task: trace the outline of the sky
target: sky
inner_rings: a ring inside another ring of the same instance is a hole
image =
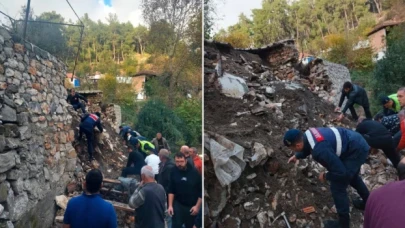
[[[92,20],[96,21],[100,19],[104,22],[109,13],[116,13],[120,22],[131,22],[135,27],[139,24],[144,24],[141,7],[140,6],[141,0],[68,0],[80,18],[86,13],[87,13]],[[75,15],[65,0],[31,0],[31,6],[34,10],[34,15],[40,15],[42,12],[55,11],[60,14],[67,20],[68,19],[77,20]],[[8,0],[6,1],[0,1],[0,10],[5,13],[14,18],[19,17],[19,11],[21,10],[21,6],[26,4],[28,0]],[[4,17],[0,17],[0,22],[4,22]]]
[[[243,13],[251,19],[251,10],[254,9],[261,8],[262,0],[214,0],[217,4],[216,10],[217,12],[217,17],[216,24],[214,27],[214,34],[222,28],[226,29],[228,27],[237,23],[238,21],[238,16]]]

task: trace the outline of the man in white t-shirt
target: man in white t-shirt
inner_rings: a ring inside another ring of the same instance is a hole
[[[159,156],[158,156],[153,153],[152,153],[145,158],[145,163],[149,166],[151,166],[155,175],[155,180],[157,179],[159,172],[159,166],[160,160]]]

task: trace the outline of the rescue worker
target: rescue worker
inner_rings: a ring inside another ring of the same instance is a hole
[[[122,125],[120,126],[119,127],[120,130],[119,135],[123,138],[124,142],[123,140],[124,144],[127,140],[127,131],[128,133],[131,129],[131,127],[124,125]]]
[[[144,156],[136,149],[138,148],[130,147],[129,150],[130,152],[128,157],[127,164],[125,168],[123,168],[121,175],[123,177],[127,177],[127,175],[140,175],[142,167],[146,165]]]
[[[353,204],[356,208],[364,210],[369,195],[369,191],[359,175],[360,167],[366,160],[370,148],[361,135],[356,132],[342,128],[311,128],[303,133],[299,130],[295,129],[291,129],[286,132],[283,140],[284,144],[297,153],[288,160],[288,163],[297,161],[297,159],[303,159],[312,154],[312,158],[326,168],[329,172],[325,173],[321,172],[319,176],[319,180],[324,183],[327,179],[330,183],[330,188],[338,214],[340,220],[329,220],[325,222],[325,228],[335,227],[350,228],[349,202],[349,198],[346,190],[349,185],[356,189],[363,200],[353,200]]]
[[[85,106],[84,104],[80,102],[80,99],[84,101],[89,105],[89,103],[86,98],[81,95],[77,93],[76,93],[74,89],[71,89],[70,93],[67,98],[67,102],[71,104],[75,111],[80,108],[84,114],[85,112],[86,114]]]
[[[381,100],[382,106],[383,104],[383,112],[384,116],[388,116],[391,115],[396,114],[402,109],[398,100],[397,94],[392,94],[392,95],[384,97]]]
[[[129,146],[135,149],[136,149],[143,155],[144,159],[151,153],[157,154],[154,146],[151,142],[144,140],[139,139],[135,137],[129,136],[129,141],[128,139]]]
[[[79,126],[79,133],[78,140],[79,142],[82,138],[83,133],[86,135],[88,146],[89,161],[94,160],[93,155],[93,150],[94,132],[93,128],[97,126],[97,127],[102,134],[103,130],[100,120],[101,116],[100,112],[97,112],[93,114],[87,114],[83,116],[81,120],[81,124]]]
[[[351,113],[353,119],[356,121],[358,120],[358,116],[355,110],[354,105],[355,104],[357,104],[363,107],[367,119],[372,119],[372,116],[370,110],[368,98],[366,91],[361,87],[350,82],[345,82],[343,86],[342,92],[338,107],[335,109],[335,113],[336,112],[340,111],[340,109],[345,99],[346,96],[348,100],[337,120],[340,121],[344,118],[347,109],[349,109]]]
[[[360,133],[367,142],[370,147],[383,150],[384,153],[389,159],[395,168],[397,168],[397,166],[400,161],[400,155],[396,152],[394,142],[391,133],[387,130],[385,126],[378,122],[377,121],[365,119],[364,117],[359,117],[359,123],[356,128],[356,132]]]

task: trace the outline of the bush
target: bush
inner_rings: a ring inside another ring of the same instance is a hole
[[[140,111],[138,117],[137,124],[135,127],[140,133],[149,139],[155,138],[157,132],[161,132],[163,136],[167,139],[173,151],[178,150],[181,145],[187,144],[191,145],[191,141],[186,141],[186,136],[190,134],[187,129],[186,124],[176,113],[167,107],[162,101],[156,99],[152,99],[147,101]]]
[[[201,145],[202,133],[202,104],[201,100],[193,99],[189,99],[184,101],[183,101],[179,107],[177,107],[175,111],[179,117],[183,119],[185,121],[187,128],[187,132],[189,132],[189,134],[186,140],[191,142],[190,146],[191,145]]]

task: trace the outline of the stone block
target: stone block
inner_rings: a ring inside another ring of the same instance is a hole
[[[0,154],[0,173],[3,173],[9,170],[15,166],[16,162],[15,156],[17,155],[16,151],[12,151],[2,154]]]
[[[65,143],[67,142],[67,138],[65,133],[64,132],[60,132],[59,135],[60,142],[59,140],[59,142],[64,144]]]
[[[1,110],[1,114],[2,118],[3,121],[16,122],[17,120],[17,114],[16,110],[7,105],[4,105]]]
[[[28,70],[28,72],[32,75],[37,75],[37,70],[33,67],[29,67]]]
[[[17,53],[24,54],[24,47],[23,45],[19,43],[15,43],[14,46],[14,51]]]
[[[4,129],[4,136],[6,137],[10,137],[15,138],[20,136],[20,133],[17,125],[15,124],[5,124],[2,126]]]
[[[20,140],[19,139],[13,138],[6,138],[6,149],[17,149],[19,147],[20,143],[19,144]],[[0,160],[1,162],[1,158]]]
[[[38,91],[39,91],[43,90],[41,89],[41,85],[38,83],[32,83],[32,88]]]
[[[8,92],[14,94],[18,92],[19,91],[19,87],[17,85],[11,84],[7,86],[7,88],[6,92]]]
[[[15,196],[9,211],[10,213],[10,218],[13,222],[17,221],[23,216],[27,209],[27,205],[29,200],[27,194],[28,193],[23,192],[22,194]]]
[[[17,180],[20,175],[21,175],[21,171],[17,169],[12,169],[8,171],[7,174],[7,180]]]
[[[66,166],[65,171],[68,172],[74,172],[76,168],[76,158],[69,158],[71,159],[66,159]]]
[[[0,185],[0,203],[3,203],[7,201],[8,194],[9,184],[6,182],[2,182]]]
[[[67,153],[67,158],[73,159],[71,158],[77,158],[77,154],[75,149],[71,148],[73,149],[70,149]]]
[[[27,112],[24,112],[17,114],[17,122],[19,126],[27,126],[29,123],[29,113]]]
[[[32,135],[31,134],[31,128],[30,128],[27,126],[22,126],[24,127],[19,127],[20,138],[21,140],[30,139]]]
[[[4,150],[6,146],[6,141],[4,135],[0,135],[0,152],[1,154]]]

